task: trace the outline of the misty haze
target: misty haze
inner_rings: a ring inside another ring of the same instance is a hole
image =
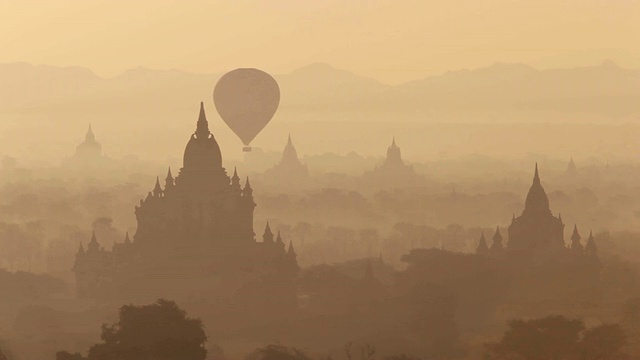
[[[597,360],[640,359],[640,41],[640,0],[422,1],[414,0],[293,1],[223,0],[113,2],[108,0],[0,1],[0,360]]]

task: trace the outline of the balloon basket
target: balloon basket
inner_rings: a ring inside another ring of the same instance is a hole
[[[251,152],[252,150],[252,148],[248,146],[247,146],[243,148],[243,152]]]

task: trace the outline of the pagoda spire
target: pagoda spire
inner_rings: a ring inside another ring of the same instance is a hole
[[[85,142],[90,143],[94,143],[95,141],[95,136],[92,130],[92,126],[90,122],[89,125],[87,132],[85,136]]]
[[[585,254],[591,257],[597,257],[597,246],[596,246],[592,231],[590,231],[590,234],[587,243],[585,247]]]
[[[479,254],[485,254],[489,252],[489,250],[484,233],[484,231],[482,231],[480,241],[479,239],[479,244],[476,250],[476,253]]]
[[[387,157],[384,164],[390,165],[393,166],[404,165],[404,163],[402,159],[401,152],[400,148],[398,147],[395,140],[395,136],[393,137],[392,138],[392,144],[388,147],[387,152]]]
[[[268,221],[267,221],[263,235],[263,242],[266,243],[273,243],[273,234]]]
[[[287,142],[283,151],[281,159],[279,165],[290,166],[295,165],[299,165],[300,163],[297,152],[293,143],[292,139],[291,134],[289,134]]]
[[[175,185],[174,178],[171,171],[171,169],[169,166],[168,171],[165,181],[165,190],[171,188]]]
[[[157,197],[161,196],[162,194],[162,189],[160,185],[159,178],[159,176],[158,175],[156,181],[155,186],[153,191],[153,195]]]
[[[571,157],[569,162],[567,166],[567,172],[570,173],[575,173],[576,171],[576,165],[574,161],[573,157]]]
[[[548,197],[543,187],[542,187],[538,169],[538,164],[536,163],[535,167],[535,171],[534,175],[533,182],[530,188],[525,201],[525,206],[524,213],[538,214],[545,213],[551,213],[549,203]]]
[[[247,196],[252,197],[253,191],[250,184],[249,177],[247,176],[244,188],[243,187],[243,192],[244,196]]]
[[[98,252],[100,247],[95,234],[95,231],[93,231],[91,240],[90,241],[88,245],[88,252]]]
[[[491,251],[499,251],[503,250],[503,245],[502,243],[503,239],[500,231],[499,226],[497,226],[493,238],[493,243],[491,247]]]
[[[571,240],[581,240],[581,236],[580,236],[578,231],[577,224],[574,224],[574,227],[573,232],[571,238]]]
[[[577,224],[574,225],[573,233],[571,237],[572,242],[571,245],[571,250],[575,251],[576,252],[580,252],[580,253],[584,250],[582,245],[581,242],[581,237],[578,231]]]
[[[209,137],[210,133],[206,116],[204,108],[204,104],[205,103],[201,102],[200,107],[199,117],[197,122],[197,126],[195,134],[198,139],[206,139]]]
[[[281,236],[281,234],[280,230],[278,230],[276,239],[276,243],[284,252],[285,245]]]
[[[292,240],[291,242],[290,240],[289,246],[287,251],[287,255],[291,257],[295,257],[297,255],[293,246]]]
[[[239,191],[241,187],[240,183],[240,179],[237,173],[237,169],[238,168],[234,167],[234,171],[233,175],[231,179],[231,184],[233,189],[237,191]]]
[[[126,232],[124,243],[124,244],[128,245],[131,244],[131,240],[130,239],[129,234],[130,233]]]

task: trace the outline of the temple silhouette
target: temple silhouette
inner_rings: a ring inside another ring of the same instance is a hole
[[[585,254],[591,256],[597,256],[597,251],[592,232],[584,248],[580,242],[581,238],[576,225],[571,239],[572,243],[568,248],[564,240],[564,225],[561,215],[556,216],[552,214],[547,194],[541,184],[538,167],[536,163],[533,181],[526,198],[524,210],[519,217],[513,216],[511,223],[508,228],[508,242],[505,249],[512,254],[525,254],[540,253],[553,254],[564,253],[569,249],[575,254]],[[503,249],[502,236],[498,226],[493,238],[492,246],[488,246],[484,233],[482,233],[475,253],[482,254],[494,254],[501,253]]]
[[[85,136],[85,140],[77,146],[75,156],[77,158],[88,161],[92,161],[98,159],[102,157],[102,148],[101,144],[97,142],[90,123],[89,123],[89,127]]]
[[[575,162],[574,161],[573,157],[571,157],[571,158],[568,164],[567,163],[566,173],[570,175],[575,175],[577,172],[577,167]]]
[[[401,149],[396,143],[394,136],[391,144],[387,149],[387,155],[384,162],[372,170],[364,173],[363,180],[375,186],[390,186],[394,187],[401,186],[419,186],[424,185],[425,179],[424,177],[416,173],[412,165],[406,164],[402,158]]]
[[[265,180],[278,182],[280,184],[284,184],[288,186],[301,186],[305,184],[304,181],[308,179],[309,173],[307,166],[301,162],[292,140],[291,135],[289,135],[280,160],[275,166],[264,173]]]
[[[92,169],[104,165],[105,159],[102,150],[102,145],[97,140],[90,123],[88,129],[85,135],[84,141],[77,146],[74,154],[64,162],[65,165],[80,169]]]
[[[78,297],[100,298],[111,292],[121,293],[134,292],[142,283],[146,292],[161,293],[166,288],[178,289],[182,294],[214,291],[219,296],[232,296],[247,283],[263,277],[277,278],[281,282],[293,281],[298,269],[295,250],[291,241],[287,249],[280,234],[275,238],[267,222],[261,242],[256,241],[253,225],[254,201],[252,188],[248,177],[242,185],[236,169],[230,178],[222,164],[222,155],[215,137],[210,132],[202,102],[197,125],[185,148],[182,167],[176,176],[169,168],[162,187],[159,176],[154,187],[135,209],[138,228],[132,240],[127,233],[124,242],[115,244],[110,252],[102,248],[94,234],[86,249],[81,245],[76,256],[74,269]]]

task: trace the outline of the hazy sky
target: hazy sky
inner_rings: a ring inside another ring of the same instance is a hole
[[[129,68],[140,66],[162,69],[174,68],[194,72],[218,72],[244,66],[256,66],[272,72],[285,72],[313,62],[324,62],[390,83],[396,83],[450,70],[483,66],[496,62],[523,62],[539,67],[565,67],[594,64],[609,58],[626,67],[640,67],[640,0],[299,0],[0,0],[0,62],[28,61],[36,64],[85,66],[104,76],[113,76]]]

